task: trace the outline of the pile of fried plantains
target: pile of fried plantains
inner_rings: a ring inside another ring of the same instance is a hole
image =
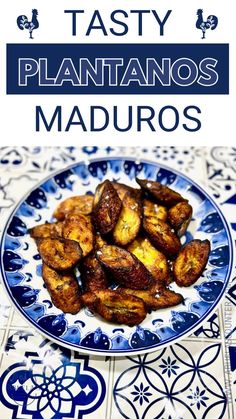
[[[94,196],[84,195],[71,197],[60,203],[53,213],[56,222],[37,225],[29,230],[31,237],[35,239],[39,253],[43,261],[42,276],[54,304],[65,313],[76,314],[85,305],[93,312],[111,322],[133,326],[142,322],[150,311],[177,305],[183,301],[183,296],[169,289],[168,285],[174,280],[180,287],[190,286],[200,277],[207,263],[211,246],[208,240],[192,240],[182,247],[180,239],[185,232],[192,217],[192,208],[188,201],[177,192],[156,181],[136,179],[141,188],[134,188],[121,183],[106,180],[97,186]],[[81,271],[82,287],[78,283],[75,273],[75,267]]]

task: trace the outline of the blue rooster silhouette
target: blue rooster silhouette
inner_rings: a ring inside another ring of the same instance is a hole
[[[218,18],[214,15],[209,15],[207,19],[208,20],[204,22],[203,19],[203,11],[202,9],[198,9],[197,12],[198,20],[197,18],[196,26],[197,28],[202,30],[202,39],[205,39],[205,34],[206,30],[210,28],[212,30],[213,30],[217,27],[218,23]]]
[[[32,19],[30,22],[27,17],[28,16],[22,15],[18,16],[17,21],[17,25],[20,30],[29,29],[30,39],[33,39],[32,34],[33,30],[37,29],[39,27],[39,23],[37,19],[38,14],[38,10],[37,9],[33,9],[32,12]]]

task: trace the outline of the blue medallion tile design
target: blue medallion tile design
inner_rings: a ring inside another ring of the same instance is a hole
[[[0,383],[0,395],[2,403],[14,412],[11,417],[19,418],[23,416],[35,419],[45,419],[80,418],[98,409],[104,401],[106,393],[106,385],[103,377],[98,370],[92,366],[92,360],[87,356],[83,356],[77,353],[74,354],[69,351],[47,341],[41,341],[38,347],[35,347],[35,352],[25,351],[20,354],[19,349],[23,349],[19,340],[26,339],[33,334],[22,332],[9,337],[6,346],[6,351],[15,350],[17,345],[18,358],[22,357],[22,361],[9,365],[2,375]]]
[[[227,397],[222,379],[224,367],[222,361],[223,354],[220,343],[211,344],[207,343],[185,341],[157,352],[135,357],[130,357],[120,360],[116,360],[115,365],[113,395],[114,401],[111,419],[127,418],[131,419],[178,418],[189,419],[208,418],[220,418],[227,417]],[[217,375],[213,371],[217,371]]]

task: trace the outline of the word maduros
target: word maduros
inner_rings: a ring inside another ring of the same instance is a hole
[[[152,18],[153,22],[158,25],[160,37],[164,35],[164,27],[172,11],[173,10],[168,10],[164,16],[160,18],[156,10],[131,10],[128,12],[121,9],[111,11],[109,18],[113,26],[109,27],[106,27],[105,19],[102,15],[99,10],[94,10],[87,28],[85,32],[85,36],[89,36],[92,31],[99,31],[105,36],[111,35],[116,36],[123,36],[127,34],[129,30],[129,27],[127,23],[127,19],[131,19],[132,31],[136,26],[138,36],[142,36],[144,23],[148,31],[151,20],[146,17]],[[71,14],[72,20],[72,35],[76,37],[79,28],[81,33],[81,27],[85,19],[83,15],[85,12],[85,10],[63,10],[67,14]],[[136,22],[132,19],[132,15],[135,18]]]
[[[95,65],[87,58],[78,58],[77,64],[70,58],[64,58],[56,70],[52,77],[48,75],[48,68],[50,63],[47,58],[39,58],[38,60],[31,58],[18,58],[18,86],[27,86],[31,83],[31,79],[37,77],[37,86],[61,86],[70,82],[74,86],[88,86],[92,84],[96,86],[129,86],[131,82],[141,86],[154,86],[157,84],[164,86],[170,86],[174,84],[180,86],[189,86],[197,83],[202,86],[207,87],[215,85],[218,80],[218,74],[215,68],[219,60],[209,57],[204,58],[198,63],[189,58],[183,57],[177,59],[173,61],[169,58],[162,58],[159,64],[155,58],[147,58],[141,62],[138,58],[132,58],[125,64],[123,58],[119,57],[115,58],[95,58]]]
[[[36,132],[44,131],[61,132],[68,132],[76,129],[80,132],[99,132],[104,131],[109,128],[117,132],[122,132],[133,131],[140,132],[147,130],[154,132],[172,132],[179,128],[189,132],[197,132],[201,127],[201,122],[197,116],[202,113],[199,107],[192,105],[185,107],[180,111],[172,105],[168,105],[158,109],[151,106],[121,106],[123,107],[113,106],[107,109],[103,106],[90,106],[89,112],[83,112],[78,105],[74,106],[69,110],[59,105],[51,113],[43,111],[42,106],[36,106],[35,113],[35,128]]]

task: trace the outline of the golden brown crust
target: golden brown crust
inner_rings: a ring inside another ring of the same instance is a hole
[[[185,232],[191,220],[192,216],[192,207],[187,201],[183,201],[170,208],[168,212],[168,220],[173,228],[174,228],[178,236],[181,237]]]
[[[154,247],[151,243],[148,238],[144,237],[138,237],[128,246],[127,250],[135,255],[145,266],[152,275],[155,280],[159,282],[169,283],[169,267],[167,259],[165,255]]]
[[[103,246],[107,244],[107,242],[102,235],[98,232],[97,232],[95,236],[95,246],[96,250],[98,250],[103,247]]]
[[[207,240],[202,241],[198,239],[195,239],[186,244],[184,248],[181,250],[173,264],[173,272],[176,283],[180,286],[189,286],[196,282],[201,275],[204,270],[207,263],[210,251],[210,242]]]
[[[153,197],[154,197],[157,202],[167,207],[171,207],[177,203],[185,200],[179,193],[164,185],[156,181],[153,181],[145,179],[140,179],[136,178],[136,180],[143,190],[145,191]]]
[[[104,291],[99,291],[95,294],[91,293],[87,293],[82,296],[83,301],[88,308],[92,311],[99,314],[102,317],[108,321],[115,323],[121,324],[125,324],[129,326],[133,326],[138,324],[142,322],[146,316],[147,313],[146,308],[144,303],[141,299],[131,295],[123,295],[117,291],[107,290],[102,290]]]
[[[123,204],[121,212],[118,220],[113,231],[113,237],[114,243],[120,246],[125,246],[132,242],[136,237],[140,229],[141,225],[142,210],[141,206],[141,202],[132,192],[128,191],[124,194],[122,204]]]
[[[171,258],[177,255],[181,248],[181,244],[179,239],[172,231],[169,225],[163,221],[154,217],[144,217],[143,224],[144,229],[146,232],[150,240],[157,249],[164,253],[167,257]]]
[[[36,243],[38,248],[38,251],[43,261],[50,267],[56,270],[62,271],[71,269],[79,262],[82,256],[82,251],[78,242],[72,240],[60,239],[42,238],[44,239],[36,239]]]
[[[109,180],[106,180],[96,188],[94,200],[93,211],[93,219],[96,229],[103,235],[110,233],[114,228],[118,220],[122,207],[122,203],[116,191]]]
[[[141,199],[142,191],[141,189],[135,188],[132,187],[122,183],[116,182],[112,181],[114,182],[111,182],[113,186],[117,192],[120,199],[123,201],[124,197],[127,192],[129,192],[133,195],[138,199]]]
[[[85,258],[82,263],[81,270],[82,279],[85,291],[88,292],[92,292],[96,293],[99,290],[106,289],[108,286],[108,280],[107,275],[104,269],[96,257],[95,254],[92,253]]]
[[[63,222],[57,222],[55,223],[47,223],[38,225],[30,229],[29,228],[29,233],[32,238],[58,238],[62,237]]]
[[[156,203],[148,199],[144,199],[143,202],[143,213],[144,217],[155,217],[164,221],[167,221],[167,218],[168,212],[167,208],[162,205]]]
[[[60,203],[55,210],[53,214],[54,217],[58,220],[64,220],[67,215],[70,214],[77,214],[82,213],[80,214],[88,215],[92,213],[93,201],[93,196],[91,195],[79,195],[81,196],[76,196],[70,197]]]
[[[54,305],[65,313],[75,314],[79,312],[82,306],[81,297],[80,299],[81,292],[76,278],[72,272],[58,272],[43,263],[42,272],[42,276],[48,290],[50,294],[52,301]]]
[[[134,290],[127,288],[120,288],[119,291],[123,294],[130,295],[130,294],[142,299],[146,306],[148,311],[156,310],[159,309],[166,308],[180,304],[184,300],[182,295],[162,286],[156,293],[150,290]]]
[[[144,289],[150,286],[153,280],[153,279],[150,273],[143,264],[143,263],[138,260],[135,255],[132,254],[126,250],[113,245],[107,245],[100,250],[95,253],[98,259],[102,264],[111,274],[116,282],[124,286],[128,286],[134,289]]]
[[[76,241],[80,244],[84,258],[88,254],[93,250],[95,237],[93,228],[91,218],[82,214],[72,214],[67,216],[64,222],[63,233],[64,238]]]

